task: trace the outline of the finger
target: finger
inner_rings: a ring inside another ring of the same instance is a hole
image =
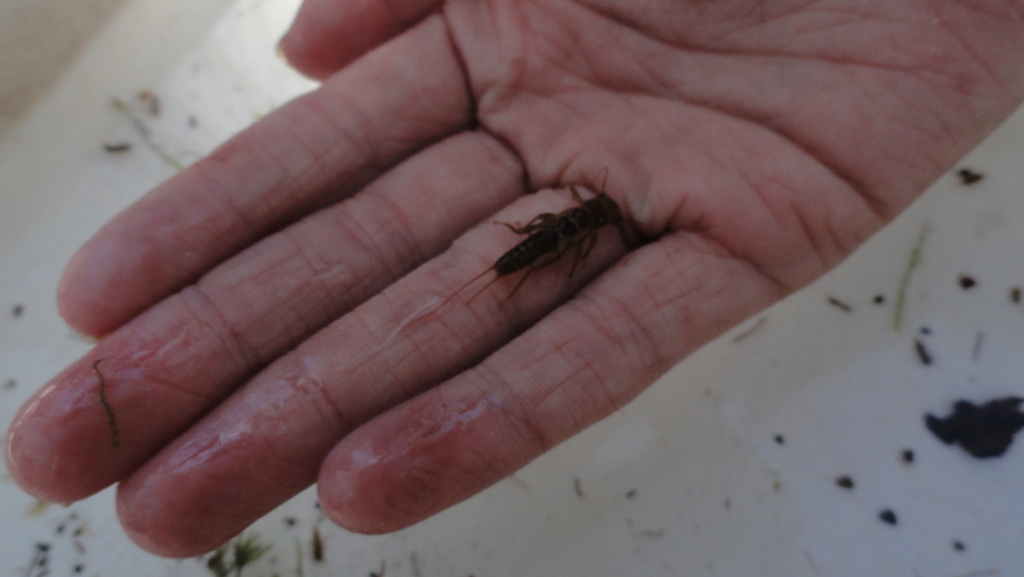
[[[249,244],[319,206],[353,192],[404,156],[466,125],[469,113],[462,77],[439,18],[432,18],[345,69],[315,92],[287,104],[150,193],[111,221],[73,257],[61,282],[58,296],[61,313],[74,328],[89,335],[107,334],[149,306],[198,278],[201,274]]]
[[[505,278],[467,304],[468,294],[437,308],[457,287],[491,265],[519,237],[488,220],[459,239],[450,250],[416,270],[313,337],[263,371],[229,400],[129,477],[118,488],[118,511],[129,536],[146,549],[166,556],[189,556],[214,548],[314,481],[323,456],[354,426],[472,365],[550,310],[559,301],[625,250],[609,230],[587,264],[570,281],[567,260],[535,273],[511,301],[502,304],[516,278]],[[549,191],[524,197],[496,216],[503,219],[523,219],[548,209],[573,206],[565,193]]]
[[[579,295],[474,368],[364,424],[342,440],[326,459],[319,474],[319,497],[325,514],[344,527],[365,534],[399,530],[465,499],[510,474],[550,448],[628,402],[677,361],[759,309],[781,297],[777,287],[748,264],[735,260],[694,233],[679,233],[643,248],[617,264]]]
[[[425,16],[442,2],[437,0],[306,0],[301,6],[292,25],[280,42],[279,48],[289,64],[308,76],[320,79],[325,78],[376,46],[401,32]]]
[[[7,439],[7,456],[10,472],[25,489],[43,499],[64,502],[85,497],[123,478],[256,370],[394,280],[421,261],[446,249],[452,238],[521,194],[521,169],[507,149],[481,133],[466,133],[436,144],[385,174],[357,196],[316,214],[258,244],[208,274],[197,285],[167,299],[99,343],[95,349],[56,378],[31,400],[16,418]],[[110,429],[98,389],[101,374],[105,381],[105,396],[116,415],[121,445],[113,451]],[[104,358],[97,375],[91,364]]]

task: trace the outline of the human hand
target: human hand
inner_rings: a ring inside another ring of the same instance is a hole
[[[78,500],[119,481],[118,512],[127,531],[142,547],[163,555],[190,556],[212,549],[314,481],[327,516],[356,532],[391,532],[425,518],[499,481],[550,447],[625,404],[680,359],[740,321],[820,276],[898,212],[1011,111],[1024,94],[1024,5],[1021,1],[763,2],[752,0],[623,3],[552,0],[412,0],[402,3],[308,0],[282,47],[296,68],[326,81],[322,88],[279,109],[140,200],[101,230],[73,259],[60,286],[60,309],[72,327],[103,340],[27,402],[7,435],[7,466],[20,485],[43,500]],[[574,184],[596,191],[607,168],[606,190],[647,244],[631,250],[613,230],[604,230],[594,251],[569,279],[570,258],[535,273],[510,301],[501,304],[517,279],[504,279],[472,301],[436,306],[520,239],[491,221],[522,222],[573,203],[563,191],[522,192]],[[99,358],[105,397],[117,418],[120,446],[113,449],[94,364]]]

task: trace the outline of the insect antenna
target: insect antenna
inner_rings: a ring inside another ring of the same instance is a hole
[[[495,269],[493,267],[485,270],[480,274],[475,276],[457,289],[448,297],[434,310],[436,311],[440,310],[451,301],[459,294],[469,286]],[[483,288],[485,289],[501,277],[499,275],[487,283]],[[479,292],[469,299],[471,301]]]
[[[502,275],[498,275],[486,284],[479,290],[470,297],[465,303],[468,304],[474,300],[478,296],[488,288],[496,282],[502,278]]]
[[[601,186],[597,192],[600,193],[605,192],[605,187],[607,178],[610,170],[606,167],[598,174],[601,174]]]

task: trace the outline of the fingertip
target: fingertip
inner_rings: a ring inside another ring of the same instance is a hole
[[[194,557],[211,551],[227,542],[238,533],[231,519],[223,516],[215,503],[194,498],[202,494],[203,488],[216,483],[202,478],[190,478],[185,475],[177,475],[158,466],[148,464],[117,486],[116,511],[122,527],[131,540],[146,551],[163,557],[176,558]],[[223,491],[213,490],[213,498],[225,502],[232,498]]]
[[[158,494],[145,498],[139,498],[137,486],[134,488],[127,482],[119,485],[115,502],[116,512],[123,529],[130,539],[142,549],[159,556],[173,558],[181,558],[197,556],[212,550],[223,543],[214,540],[209,543],[202,542],[201,536],[192,530],[186,530],[173,526],[173,520],[177,518],[175,514],[161,508],[164,502]]]
[[[381,2],[377,0],[306,0],[301,6],[291,26],[278,44],[278,54],[294,68],[305,75],[318,80],[323,80],[360,56],[411,26],[428,14],[438,4],[440,0],[418,0],[398,2]]]
[[[57,305],[58,313],[73,330],[88,337],[97,338],[112,331],[114,327],[110,319],[113,311],[102,302],[95,299],[95,295],[102,293],[103,283],[96,271],[83,265],[87,259],[83,254],[84,246],[72,258],[66,267],[58,284],[57,295]]]
[[[342,442],[325,460],[321,468],[317,487],[319,502],[324,513],[331,521],[352,532],[371,535],[393,532],[413,524],[424,517],[417,514],[416,497],[408,493],[392,491],[402,480],[388,474],[380,461],[383,457],[373,448],[365,446],[352,450],[346,448],[347,443]]]
[[[26,492],[44,502],[70,503],[92,495],[97,490],[88,481],[93,475],[89,465],[81,458],[64,458],[58,447],[64,442],[59,429],[51,426],[51,420],[44,405],[44,398],[55,393],[55,385],[51,384],[35,394],[18,412],[8,430],[5,438],[4,457],[7,469],[12,479]]]

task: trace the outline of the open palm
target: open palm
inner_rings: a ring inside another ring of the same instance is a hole
[[[18,483],[40,498],[66,503],[120,481],[117,508],[127,531],[143,547],[163,555],[188,556],[212,549],[314,481],[327,516],[356,532],[387,532],[412,524],[480,491],[633,398],[673,364],[733,325],[820,276],[894,216],[1014,109],[1024,93],[1024,4],[1021,0],[806,1],[802,0],[451,0],[308,0],[282,46],[293,65],[326,83],[265,118],[119,215],[83,248],[68,267],[60,292],[61,313],[81,332],[103,336],[92,352],[58,376],[23,407],[8,436],[7,462]],[[519,222],[572,206],[567,184],[595,192],[602,188],[621,206],[626,227],[602,229],[595,249],[570,277],[571,258],[538,271],[505,303],[516,279],[506,277],[473,299],[443,300],[522,238],[492,221]],[[104,401],[116,418],[118,447],[114,448]]]

